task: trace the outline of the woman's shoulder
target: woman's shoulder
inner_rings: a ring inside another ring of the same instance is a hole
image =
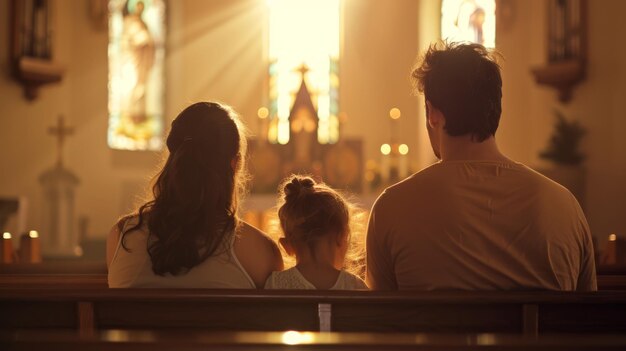
[[[130,230],[135,231],[144,231],[145,223],[140,228],[136,226],[139,222],[139,219],[137,215],[128,215],[120,218],[112,227],[107,237],[107,264],[110,265],[119,251],[119,247],[121,244],[122,236]]]
[[[112,229],[112,231],[114,230],[118,232],[118,233],[122,233],[135,226],[139,223],[139,216],[136,214],[128,214],[130,215],[125,215],[118,219],[118,220],[114,225]]]
[[[282,257],[279,249],[275,241],[264,232],[246,222],[241,221],[238,227],[237,234],[239,241],[244,248],[249,248],[275,261],[280,260],[280,269],[276,269],[281,271],[283,267],[282,262]]]
[[[274,240],[265,233],[259,229],[246,222],[242,221],[238,225],[237,235],[241,242],[245,242],[246,246],[250,245],[254,246],[258,248],[263,248],[273,255],[276,254],[280,255],[280,252]]]
[[[269,236],[253,226],[243,221],[239,223],[236,234],[234,249],[239,261],[254,281],[257,287],[262,287],[272,271],[280,271],[284,268],[281,254],[277,245]]]

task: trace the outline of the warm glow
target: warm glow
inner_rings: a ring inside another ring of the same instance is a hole
[[[391,152],[391,146],[388,144],[382,144],[380,150],[383,155],[389,155]]]
[[[282,338],[282,342],[285,344],[291,345],[295,345],[305,343],[311,343],[314,339],[313,335],[310,333],[303,333],[295,331],[288,331],[283,333]]]
[[[125,330],[106,330],[101,332],[107,336],[109,340],[116,342],[124,342],[129,340],[130,339],[129,332]]]
[[[36,230],[32,230],[30,231],[29,232],[29,237],[35,239],[33,238],[38,238],[39,236],[38,232]]]
[[[260,119],[264,119],[268,117],[269,113],[269,111],[266,107],[262,107],[258,109],[257,114]]]
[[[7,232],[4,232],[3,235],[3,239],[10,239],[12,238],[11,233]]]
[[[408,145],[405,144],[401,144],[398,149],[398,150],[401,155],[407,155],[409,151],[409,149]]]
[[[401,111],[399,109],[394,107],[394,108],[391,109],[389,113],[390,117],[395,120],[400,118],[401,116]]]
[[[617,238],[616,234],[610,234],[609,237],[609,241],[616,241],[617,239]]]
[[[496,345],[497,341],[497,339],[496,335],[489,333],[485,333],[481,334],[476,335],[476,341],[477,345]]]
[[[338,139],[338,90],[339,26],[339,0],[273,0],[268,2],[270,16],[269,21],[270,107],[269,116],[278,120],[275,128],[276,138],[269,137],[271,141],[286,145],[290,134],[288,117],[297,91],[300,86],[302,74],[299,69],[303,64],[309,69],[305,76],[307,86],[312,95],[313,102],[316,106],[319,119],[318,140],[322,143],[335,143]]]
[[[446,40],[457,42],[469,42],[481,44],[488,48],[495,48],[495,42],[496,14],[495,16],[496,0],[443,0],[441,7],[441,37]]]

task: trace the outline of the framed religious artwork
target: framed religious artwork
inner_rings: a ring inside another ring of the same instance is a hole
[[[248,147],[248,155],[247,159],[250,173],[252,175],[251,190],[252,193],[260,194],[269,193],[273,194],[277,192],[278,187],[284,176],[283,170],[284,166],[284,156],[283,147],[279,144],[271,144],[264,140],[250,140]]]
[[[53,61],[54,46],[53,37],[54,27],[53,6],[53,0],[12,0],[10,5],[11,21],[11,46],[10,51],[13,76],[24,86],[24,95],[27,100],[34,100],[38,95],[39,88],[43,85],[60,81],[64,71],[62,66]]]
[[[488,48],[494,48],[496,44],[496,0],[442,0],[441,5],[441,38],[450,41],[475,43],[480,44]]]
[[[541,67],[534,68],[532,72],[537,83],[555,88],[558,92],[560,101],[565,103],[571,100],[573,88],[585,79],[586,73],[587,33],[587,0],[548,0],[547,5],[548,28],[547,35],[548,39],[547,58],[547,64]]]
[[[322,145],[322,173],[324,181],[333,187],[346,190],[357,193],[362,191],[363,168],[364,169],[362,153],[362,140],[356,139],[343,139],[335,144]]]

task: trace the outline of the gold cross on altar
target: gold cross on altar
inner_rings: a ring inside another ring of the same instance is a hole
[[[63,164],[63,144],[66,137],[73,134],[74,129],[65,125],[64,119],[62,115],[60,115],[56,126],[52,126],[48,128],[48,134],[56,136],[57,140],[58,151],[57,160],[57,164],[60,168]]]
[[[302,77],[310,70],[306,64],[304,63],[302,63],[296,70],[296,71],[301,73]]]

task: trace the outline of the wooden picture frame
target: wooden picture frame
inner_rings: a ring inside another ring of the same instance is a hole
[[[537,83],[555,88],[558,92],[560,102],[567,103],[572,99],[572,89],[586,78],[587,32],[587,0],[548,0],[548,62],[545,66],[534,68],[532,72]]]
[[[10,10],[12,20],[11,27],[11,45],[10,49],[13,75],[24,87],[25,99],[34,100],[38,95],[39,86],[60,81],[63,74],[63,68],[52,61],[53,53],[53,0],[12,0]]]

